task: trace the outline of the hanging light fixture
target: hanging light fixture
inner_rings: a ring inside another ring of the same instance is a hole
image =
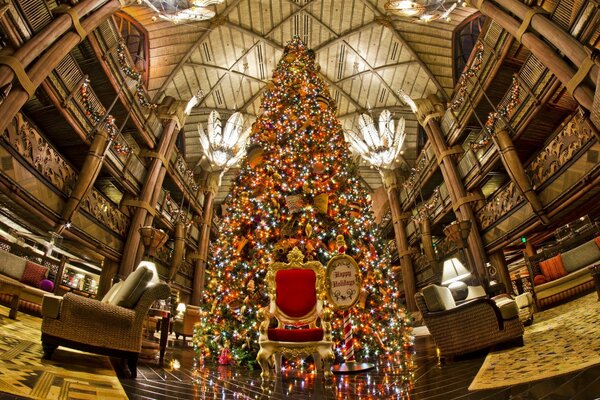
[[[202,21],[210,19],[215,16],[215,11],[207,7],[223,3],[225,0],[138,0],[139,4],[143,3],[157,13],[153,20],[160,18],[174,23]]]
[[[440,19],[449,20],[449,15],[459,4],[457,0],[389,0],[384,7],[387,11],[399,16],[419,20],[417,21],[428,22]]]
[[[246,153],[246,142],[250,133],[250,129],[243,131],[244,120],[241,112],[236,112],[230,116],[223,129],[221,125],[220,116],[217,111],[212,111],[209,116],[207,124],[207,129],[205,130],[202,124],[198,124],[198,129],[200,136],[200,143],[204,153],[212,166],[218,169],[227,169],[237,164]]]
[[[374,167],[385,169],[393,169],[396,163],[406,136],[405,131],[405,122],[404,118],[400,118],[396,128],[389,110],[383,110],[379,117],[379,130],[376,128],[372,118],[367,114],[362,114],[359,118],[358,122],[359,134],[349,130],[344,131],[345,135],[346,141],[350,143],[351,148]]]

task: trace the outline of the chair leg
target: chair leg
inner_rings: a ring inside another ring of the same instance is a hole
[[[281,371],[282,363],[282,358],[283,358],[281,353],[277,353],[273,355],[274,359],[274,364],[275,372],[276,374],[280,372]]]
[[[264,350],[265,349],[260,349],[257,355],[256,359],[262,370],[261,377],[261,378],[266,379],[270,378],[271,374],[270,367],[268,361],[271,356],[271,353]]]
[[[54,352],[58,346],[57,345],[45,342],[42,342],[43,355],[42,359],[50,360]]]
[[[130,356],[127,360],[127,365],[130,371],[131,377],[131,379],[136,379],[137,375],[137,370],[138,354]]]
[[[315,364],[315,368],[317,371],[321,371],[323,368],[323,362],[321,357],[319,353],[317,352],[315,353],[313,353],[313,359]]]

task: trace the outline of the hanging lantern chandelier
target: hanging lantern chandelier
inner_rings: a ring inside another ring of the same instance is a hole
[[[207,7],[223,3],[225,0],[138,0],[139,4],[143,3],[157,13],[153,20],[161,19],[169,21],[174,23],[203,21],[215,17],[215,11]]]
[[[401,153],[401,149],[405,139],[405,122],[404,118],[400,118],[396,128],[390,110],[383,110],[379,117],[379,129],[376,128],[372,118],[367,114],[362,114],[359,118],[358,122],[359,134],[349,130],[344,131],[345,135],[346,141],[350,143],[351,148],[374,167],[382,169],[393,169],[398,161],[398,157]]]
[[[455,0],[390,0],[385,4],[384,8],[389,12],[399,16],[413,19],[424,22],[428,22],[440,19],[445,20],[449,20],[450,13],[459,5],[459,1]]]
[[[230,116],[224,127],[221,126],[220,116],[217,111],[212,111],[209,116],[206,131],[201,124],[198,124],[198,131],[200,135],[200,143],[205,156],[214,168],[218,170],[227,169],[237,164],[246,153],[246,142],[250,133],[250,129],[243,131],[244,121],[242,114],[240,112],[236,112]]]

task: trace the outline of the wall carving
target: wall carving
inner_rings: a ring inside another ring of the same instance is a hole
[[[89,193],[88,197],[84,199],[81,206],[85,210],[110,229],[124,236],[126,236],[129,223],[129,218],[117,208],[101,194],[95,189]]]
[[[587,121],[576,116],[568,122],[554,138],[535,158],[527,168],[526,171],[532,182],[533,188],[538,188],[564,165],[573,158],[573,156],[593,138],[594,134]]]
[[[42,136],[35,127],[30,124],[21,113],[18,113],[4,132],[2,132],[2,138],[14,149],[33,167],[56,188],[61,192],[68,196],[71,192],[76,181],[78,174]]]
[[[479,225],[482,230],[490,226],[524,200],[523,196],[512,181],[511,181],[506,185],[477,212],[477,217],[479,221]]]
[[[65,161],[62,157],[40,133],[22,114],[18,113],[9,126],[2,134],[3,139],[53,186],[66,196],[70,195],[78,177],[77,171]],[[124,236],[127,232],[129,219],[97,191],[93,189],[89,195],[82,203],[81,207],[110,229]]]

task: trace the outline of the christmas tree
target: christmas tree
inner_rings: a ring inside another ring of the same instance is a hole
[[[203,302],[207,311],[196,331],[195,344],[199,352],[216,360],[226,347],[237,363],[253,362],[258,351],[258,333],[257,310],[268,304],[267,288],[264,280],[269,264],[275,261],[285,261],[285,256],[295,246],[301,249],[307,260],[318,260],[324,265],[338,252],[335,244],[337,235],[343,235],[347,245],[346,253],[358,261],[363,277],[363,290],[357,304],[351,311],[354,326],[355,352],[360,360],[374,360],[403,354],[406,346],[412,344],[410,320],[402,305],[399,290],[399,268],[390,268],[390,256],[385,250],[370,210],[370,196],[360,181],[357,167],[353,162],[327,88],[320,77],[314,53],[296,36],[287,45],[264,95],[262,105],[264,111],[254,123],[250,134],[248,154],[225,202],[226,210],[220,224],[218,238],[212,244]],[[333,320],[337,354],[341,355],[343,341],[342,312],[337,312]]]

